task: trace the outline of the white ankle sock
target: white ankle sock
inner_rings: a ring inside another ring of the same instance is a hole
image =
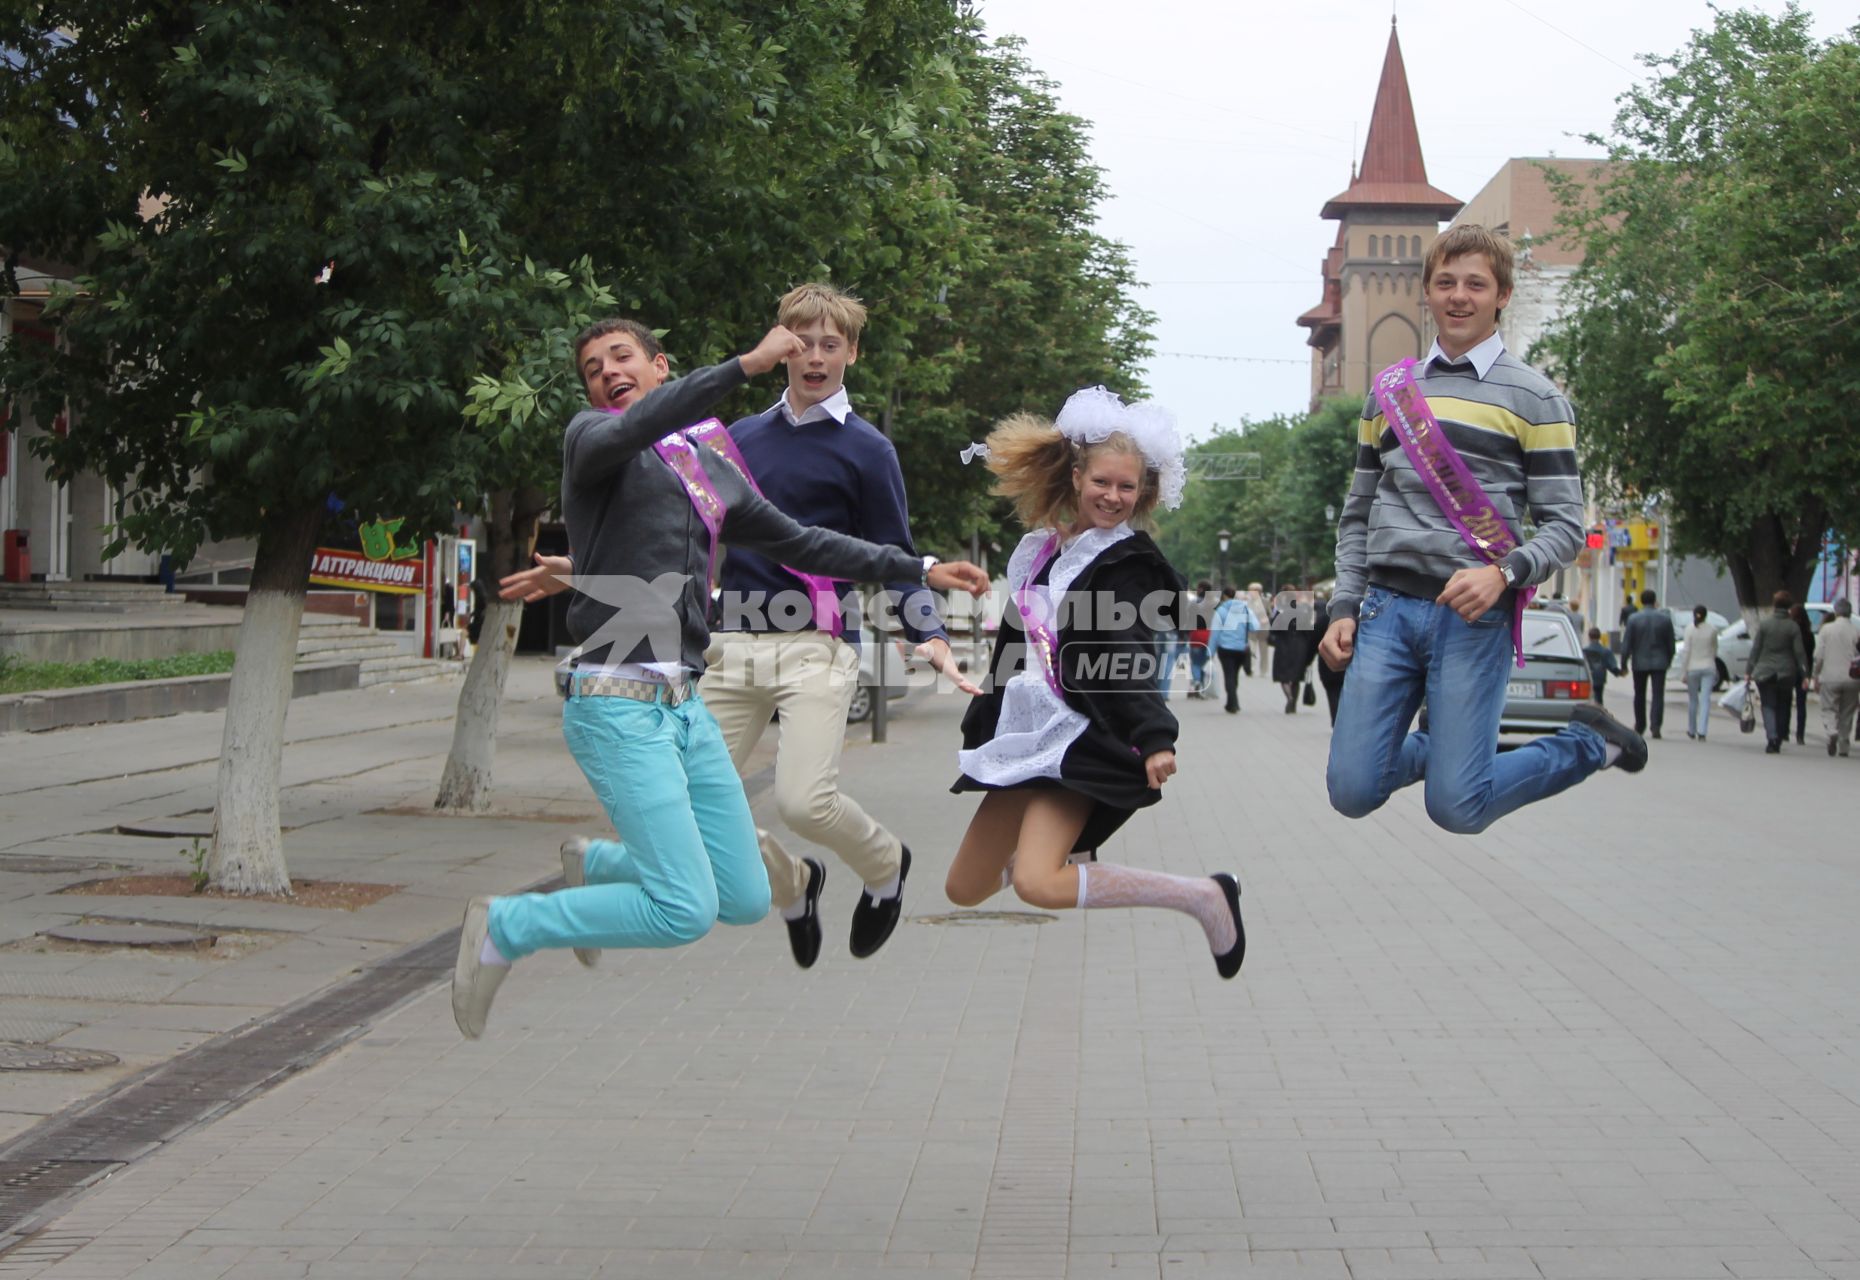
[[[1145,906],[1163,907],[1192,915],[1202,926],[1212,952],[1218,955],[1230,950],[1237,941],[1233,917],[1219,883],[1210,878],[1185,877],[1100,862],[1078,867],[1079,885],[1077,904],[1081,908],[1099,908]]]
[[[1613,766],[1623,753],[1623,748],[1619,744],[1607,743],[1605,747],[1605,759],[1604,768]]]
[[[805,893],[793,903],[780,909],[780,914],[785,921],[799,921],[807,914],[807,897]]]
[[[479,959],[481,963],[501,967],[509,967],[512,962],[503,955],[487,932],[480,951]]]
[[[865,893],[875,901],[882,901],[896,897],[901,892],[901,875],[894,875],[891,879],[880,885],[866,885]]]

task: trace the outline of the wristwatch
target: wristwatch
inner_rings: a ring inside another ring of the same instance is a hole
[[[928,586],[928,575],[931,569],[940,562],[939,558],[931,555],[922,556],[923,571],[922,584]]]
[[[1515,587],[1517,583],[1516,575],[1514,570],[1507,559],[1497,563],[1507,587]]]

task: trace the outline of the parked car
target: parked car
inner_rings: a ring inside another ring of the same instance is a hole
[[[1572,708],[1591,699],[1590,673],[1572,617],[1564,611],[1527,609],[1523,617],[1524,667],[1508,666],[1507,694],[1500,720],[1500,734],[1534,735],[1557,732],[1569,722]],[[1428,718],[1427,707],[1421,707],[1419,729],[1426,731]]]
[[[1734,677],[1741,679],[1747,671],[1753,641],[1746,621],[1740,618],[1721,632],[1718,648],[1718,683],[1720,687]],[[1825,602],[1807,602],[1805,606],[1812,630],[1817,634],[1823,624],[1833,613],[1833,604]]]
[[[1500,734],[1553,734],[1568,724],[1572,708],[1591,699],[1590,673],[1572,618],[1564,611],[1527,609],[1523,618],[1524,667],[1513,667],[1507,676],[1507,694],[1500,722]]]
[[[859,679],[848,708],[847,723],[861,723],[871,716],[874,703],[873,692],[878,686],[876,655],[879,648],[873,632],[862,620],[860,629],[859,652]],[[892,638],[886,642],[892,647],[886,656],[886,693],[889,700],[905,698],[909,687],[907,678],[912,671],[927,665],[914,655],[914,647],[901,639]]]

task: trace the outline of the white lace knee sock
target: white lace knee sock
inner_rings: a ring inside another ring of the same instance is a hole
[[[1212,952],[1219,956],[1234,947],[1237,938],[1232,915],[1220,885],[1211,878],[1184,877],[1101,862],[1078,866],[1079,885],[1077,903],[1080,908],[1151,906],[1177,910],[1193,916],[1202,925]]]

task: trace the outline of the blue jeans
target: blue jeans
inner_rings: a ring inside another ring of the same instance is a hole
[[[1701,739],[1707,736],[1711,706],[1711,690],[1716,681],[1716,668],[1686,669],[1685,680],[1688,696],[1688,728]]]
[[[770,905],[770,889],[746,795],[714,718],[697,695],[675,707],[615,697],[571,697],[564,705],[564,734],[571,752],[624,843],[594,841],[584,861],[585,887],[494,898],[488,923],[497,950],[512,960],[544,948],[665,948],[697,941],[717,922],[744,926],[762,920]]]
[[[1327,778],[1332,807],[1347,817],[1363,817],[1381,807],[1395,790],[1424,780],[1426,813],[1438,826],[1455,833],[1474,834],[1522,806],[1563,791],[1605,766],[1605,742],[1594,730],[1577,723],[1500,755],[1497,735],[1513,659],[1510,612],[1496,607],[1469,625],[1449,608],[1379,588],[1369,589],[1360,610],[1354,650],[1332,739]],[[1428,731],[1407,732],[1425,695],[1428,708]]]
[[[1167,701],[1170,695],[1170,685],[1179,657],[1191,649],[1185,638],[1172,638],[1163,644],[1163,661],[1158,680],[1158,687],[1162,697]]]
[[[1205,645],[1191,645],[1189,650],[1192,688],[1198,691],[1202,686],[1209,657],[1209,648]]]

